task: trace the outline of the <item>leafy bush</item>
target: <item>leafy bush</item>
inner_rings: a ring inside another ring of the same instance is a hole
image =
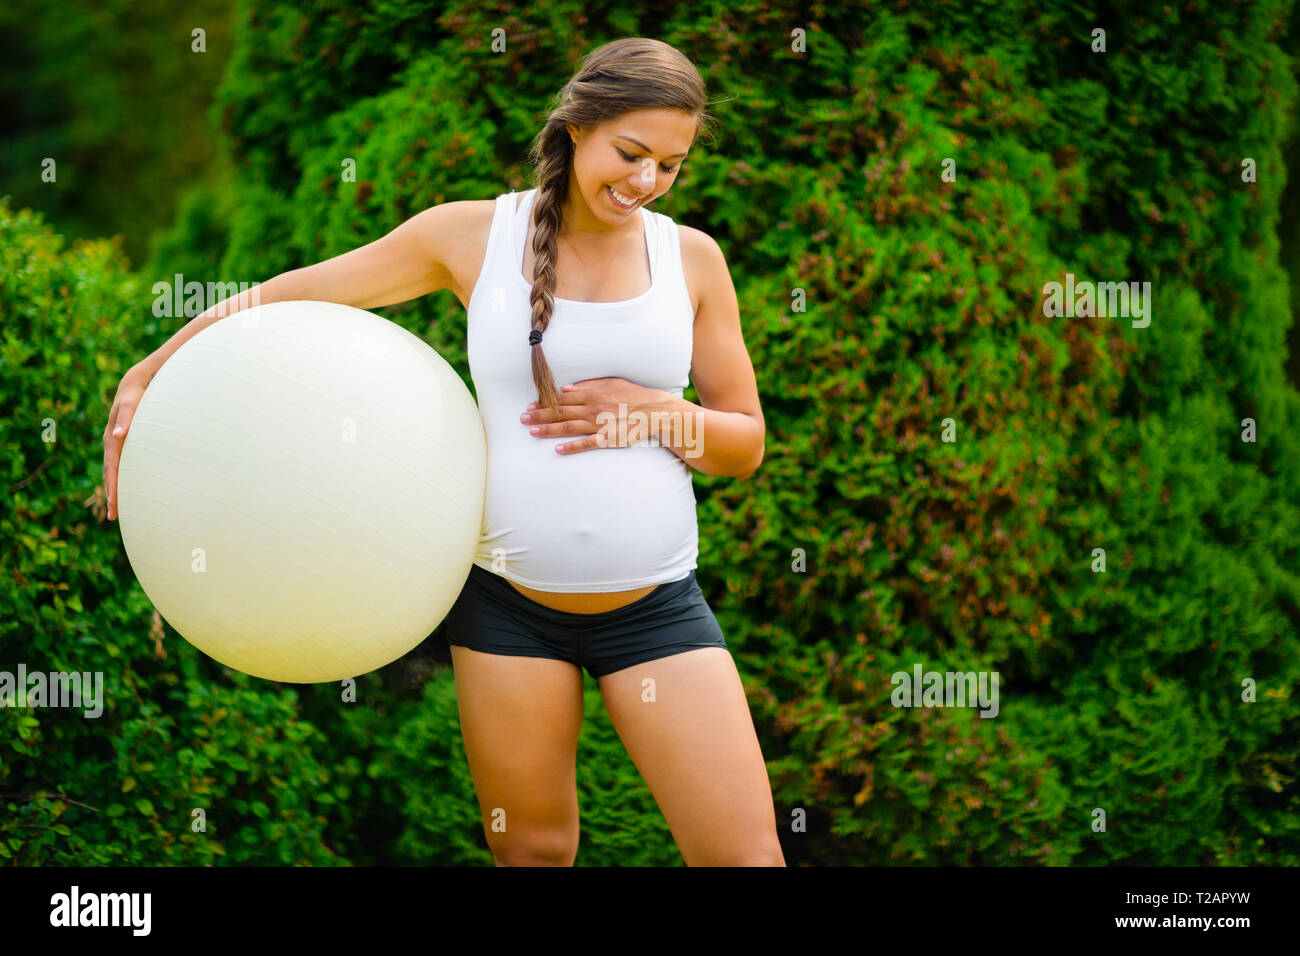
[[[1288,290],[1276,258],[1283,141],[1297,89],[1277,42],[1291,2],[1172,11],[1152,22],[1136,8],[1047,9],[1026,2],[934,11],[903,3],[829,11],[807,26],[807,53],[791,50],[792,9],[751,0],[714,15],[676,7],[654,29],[699,63],[712,91],[736,94],[721,110],[722,151],[695,150],[658,210],[715,236],[728,257],[767,421],[766,461],[750,482],[695,475],[701,530],[699,577],[740,667],[771,776],[786,858],[791,864],[1300,865],[1300,787],[1296,780],[1300,669],[1300,463],[1289,445],[1300,398],[1281,376]],[[185,269],[217,269],[221,281],[255,281],[371,241],[426,205],[525,187],[525,147],[577,56],[614,36],[635,34],[639,6],[577,24],[540,7],[526,24],[506,5],[403,3],[302,14],[283,2],[243,3],[219,109],[236,176],[192,195],[141,276],[126,273],[107,242],[63,247],[27,213],[2,213],[0,320],[9,484],[0,653],[51,669],[103,670],[113,696],[100,722],[51,711],[0,711],[5,792],[64,794],[10,799],[0,849],[19,862],[489,863],[443,652],[435,639],[358,683],[358,704],[339,704],[333,686],[286,689],[228,672],[171,635],[141,593],[95,497],[108,402],[120,374],[177,328],[145,325],[151,282]],[[578,863],[681,863],[662,819],[589,686],[578,768],[584,833]],[[924,670],[997,672],[1003,697],[994,720],[964,708],[895,708],[890,675]],[[1070,275],[1089,281],[1151,281],[1151,321],[1045,315],[1043,285]],[[467,375],[462,309],[446,293],[386,310]],[[488,50],[492,28],[505,25],[508,54]],[[1109,51],[1091,53],[1093,25],[1106,25]],[[190,832],[194,806],[207,808],[208,833]],[[62,445],[41,442],[44,419],[57,421]],[[356,183],[340,176],[344,159],[356,159]]]

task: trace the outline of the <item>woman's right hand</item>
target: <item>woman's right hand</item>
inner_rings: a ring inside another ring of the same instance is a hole
[[[117,482],[120,457],[125,438],[135,411],[154,373],[136,365],[124,375],[118,387],[104,435],[104,483],[107,506],[107,517],[111,520],[117,516]]]

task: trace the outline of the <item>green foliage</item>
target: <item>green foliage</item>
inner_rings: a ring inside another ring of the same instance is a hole
[[[767,461],[750,488],[730,485],[714,494],[713,567],[731,559],[727,583],[745,599],[719,616],[755,676],[754,696],[783,811],[805,806],[814,822],[801,849],[815,862],[1254,864],[1298,862],[1296,743],[1300,736],[1297,548],[1300,476],[1288,443],[1299,397],[1282,379],[1281,347],[1289,316],[1274,240],[1282,165],[1277,134],[1296,90],[1284,60],[1262,34],[1278,12],[1214,13],[1215,47],[1184,31],[1108,16],[1111,53],[1091,56],[1077,26],[1103,19],[1019,11],[1004,29],[986,11],[950,15],[936,28],[919,13],[884,13],[854,33],[865,37],[851,82],[861,175],[823,176],[782,206],[786,191],[760,185],[761,207],[739,192],[729,215],[755,233],[732,260],[733,273],[754,280],[739,290],[768,420]],[[887,676],[928,658],[927,670],[998,670],[1004,691],[997,736],[985,729],[974,752],[965,713],[899,711],[888,704]],[[1143,330],[1120,318],[1045,318],[1040,290],[1069,271],[1086,280],[1151,280],[1154,320]],[[1259,160],[1259,184],[1242,183],[1237,155],[1205,146],[1227,142]],[[936,772],[963,757],[986,761],[984,774]],[[791,288],[807,290],[809,313],[784,315]],[[793,548],[805,549],[811,581],[788,572]],[[957,182],[938,181],[944,158],[956,159]],[[1245,417],[1261,426],[1257,443],[1241,441]],[[1107,573],[1092,573],[1094,547],[1107,550]],[[1258,681],[1258,702],[1242,702],[1243,679]],[[1106,810],[1107,832],[1090,831],[1092,809]],[[957,427],[956,443],[939,441],[945,418]]]
[[[0,3],[0,101],[5,104],[6,121],[0,131],[0,195],[12,195],[14,207],[37,207],[68,236],[121,235],[125,252],[137,265],[147,258],[149,234],[164,225],[174,210],[178,195],[215,170],[213,148],[203,108],[217,83],[230,50],[230,8],[223,0],[198,0],[180,5],[166,0],[61,0],[56,6],[34,0]],[[203,29],[206,52],[193,50],[195,29]],[[47,159],[56,163],[53,183],[44,176]]]
[[[1291,1],[1167,11],[1155,20],[1127,8],[1002,4],[837,8],[808,23],[807,53],[789,50],[793,8],[748,0],[716,13],[635,6],[578,18],[553,5],[521,15],[503,4],[400,2],[299,11],[291,3],[245,1],[217,108],[233,174],[192,191],[141,275],[129,273],[112,243],[63,244],[29,214],[0,207],[0,394],[11,505],[1,516],[0,667],[103,671],[110,702],[98,721],[57,710],[1,711],[0,802],[0,855],[21,863],[491,863],[460,735],[454,685],[436,636],[401,661],[359,680],[354,704],[329,686],[283,688],[222,669],[168,630],[139,589],[99,498],[102,427],[119,375],[172,333],[148,313],[152,283],[178,272],[212,281],[258,281],[369,242],[428,205],[522,188],[527,144],[578,56],[611,38],[651,31],[695,59],[721,106],[719,152],[697,146],[659,210],[716,237],[727,256],[767,421],[766,461],[750,482],[695,475],[701,529],[700,580],[738,662],[768,764],[787,861],[793,864],[1300,865],[1300,635],[1300,461],[1291,449],[1300,398],[1282,376],[1289,289],[1277,261],[1283,141],[1298,91],[1277,39]],[[578,864],[681,864],[664,822],[589,684],[577,767],[583,832]],[[893,706],[891,675],[924,670],[998,672],[1000,713]],[[1152,321],[1043,315],[1043,285],[1079,280],[1152,282]],[[460,304],[444,294],[387,310],[468,376]],[[1106,24],[1108,52],[1091,53],[1091,23]],[[490,52],[491,29],[506,26],[508,54]],[[1258,182],[1242,182],[1241,158],[1258,161]],[[205,809],[207,831],[193,832],[193,808]]]
[[[139,322],[137,304],[146,293],[110,241],[75,242],[69,250],[38,217],[0,205],[0,322],[5,333],[0,356],[0,404],[5,411],[4,471],[12,499],[0,520],[0,536],[6,543],[0,603],[0,670],[100,672],[104,691],[103,712],[96,717],[64,708],[0,708],[0,806],[0,854],[20,864],[203,864],[215,862],[328,863],[335,858],[319,837],[325,819],[314,805],[319,785],[329,774],[310,748],[319,732],[295,717],[294,695],[239,675],[227,682],[218,666],[181,641],[164,640],[164,627],[132,576],[114,526],[105,522],[100,477],[106,399],[158,330]],[[207,815],[206,833],[191,830],[195,808]]]

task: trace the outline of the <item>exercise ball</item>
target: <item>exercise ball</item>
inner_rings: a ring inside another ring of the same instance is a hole
[[[364,674],[393,661],[428,637],[449,611],[467,579],[482,527],[487,446],[477,403],[453,368],[421,339],[388,320],[356,308],[329,302],[293,301],[261,304],[220,319],[185,342],[161,367],[146,389],[128,429],[118,468],[118,519],[127,557],[145,592],[163,618],[193,646],[225,666],[267,680],[300,683],[335,681]]]

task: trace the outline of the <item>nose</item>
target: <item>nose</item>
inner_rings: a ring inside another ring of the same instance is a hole
[[[648,195],[654,191],[656,180],[656,174],[654,165],[647,163],[642,166],[641,172],[635,181],[636,185],[631,194],[639,196]]]

